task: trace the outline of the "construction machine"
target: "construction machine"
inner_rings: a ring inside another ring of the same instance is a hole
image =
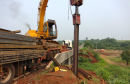
[[[44,22],[44,18],[47,5],[48,1],[49,0],[41,0],[40,4],[39,2],[38,15],[38,30],[37,31],[35,30],[27,30],[29,31],[25,34],[26,36],[37,37],[39,39],[50,40],[58,38],[57,37],[57,28],[55,20],[48,19],[48,21],[46,22]]]
[[[29,31],[25,34],[26,36],[37,37],[39,39],[50,40],[58,38],[57,37],[57,28],[55,20],[50,20],[50,19],[46,22],[44,22],[44,24],[42,28],[42,30],[41,32],[39,28],[38,31],[34,30],[27,30]],[[55,30],[55,31],[54,32],[54,30]]]
[[[62,49],[62,45],[61,45],[57,42],[52,40],[57,38],[57,26],[55,20],[48,19],[48,21],[44,22],[45,13],[48,1],[49,0],[41,0],[39,4],[38,11],[38,23],[37,21],[38,25],[38,29],[36,30],[30,30],[32,29],[28,30],[28,32],[24,35],[32,37],[35,37],[40,40],[39,41],[37,44],[40,45],[42,45],[44,49],[49,50],[47,49],[51,48],[49,49],[54,48]]]
[[[67,46],[67,49],[72,50],[72,40],[64,40],[63,42],[64,43],[62,44]]]
[[[44,46],[47,50],[46,44],[48,43],[59,44],[56,46],[60,46],[58,47],[62,48],[58,42],[52,40],[57,38],[57,28],[55,20],[50,20],[50,19],[46,22],[44,22],[45,13],[48,1],[49,0],[41,0],[39,4],[38,11],[38,30],[37,31],[35,30],[28,30],[28,32],[24,35],[32,37],[37,37],[38,40],[39,38],[39,44],[38,42],[39,45],[43,44],[43,48]],[[82,5],[83,1],[84,0],[70,0],[71,5],[77,5],[78,6]],[[77,21],[79,20],[75,20],[73,21]],[[76,17],[78,17],[77,15]]]

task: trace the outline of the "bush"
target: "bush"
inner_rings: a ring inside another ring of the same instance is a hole
[[[88,58],[85,58],[81,56],[78,57],[78,62],[89,62]]]
[[[99,68],[95,70],[95,72],[99,78],[101,75],[102,77],[105,81],[108,81],[110,78],[110,73],[103,68]]]
[[[93,51],[92,50],[92,54],[93,54],[95,59],[99,61],[101,60],[100,57],[100,56],[97,52]]]
[[[88,52],[85,50],[84,50],[82,54],[89,56]]]
[[[91,57],[89,57],[90,62],[92,62],[94,59]]]

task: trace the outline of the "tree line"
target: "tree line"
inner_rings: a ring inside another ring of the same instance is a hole
[[[109,38],[108,36],[108,38],[100,40],[98,39],[85,40],[84,43],[84,47],[89,47],[94,49],[98,48],[96,49],[107,49],[120,50],[130,49],[130,41],[125,41],[119,42],[115,39],[113,38]]]

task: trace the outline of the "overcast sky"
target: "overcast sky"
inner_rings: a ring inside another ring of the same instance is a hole
[[[83,6],[79,7],[79,12],[81,15],[81,24],[79,30],[79,39],[82,40],[86,38],[84,37],[88,37],[90,39],[103,39],[108,37],[113,38],[120,40],[130,40],[130,0],[84,0]],[[28,31],[28,28],[26,24],[29,24],[31,28],[32,29],[37,30],[37,19],[38,7],[40,0],[0,0],[0,28],[2,28],[10,30],[21,30],[23,35],[24,34]],[[69,21],[68,18],[68,8],[69,0],[49,0],[47,9],[46,10],[46,20],[48,19],[52,19],[56,21],[58,29],[58,36],[57,40],[63,40],[68,39],[73,40],[74,30],[74,26],[73,26],[71,13],[69,10]],[[71,6],[73,14],[75,11],[75,7],[72,7]]]

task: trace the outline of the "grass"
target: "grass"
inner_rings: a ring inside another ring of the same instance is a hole
[[[121,67],[117,65],[114,65],[106,63],[106,61],[104,59],[100,58],[100,62],[96,63],[93,63],[93,64],[88,61],[84,62],[86,61],[81,62],[80,60],[80,63],[77,65],[81,68],[89,71],[95,71],[95,72],[100,79],[100,77],[102,78],[107,82],[110,84],[130,84],[130,68],[128,67]],[[121,61],[120,58],[114,59],[112,58],[114,61],[119,62]],[[96,81],[98,80],[94,79],[92,80]]]
[[[102,59],[100,62],[91,64],[92,63],[87,62],[83,62],[80,66],[79,64],[79,67],[85,69],[89,71],[95,71],[98,77],[100,77],[100,74],[104,80],[111,84],[113,83],[114,84],[129,84],[130,82],[130,78],[129,80],[130,76],[130,69],[129,68],[125,68],[115,65],[108,64]]]
[[[114,62],[121,63],[126,63],[126,61],[124,59],[123,61],[121,57],[106,57],[108,58],[112,61]]]
[[[122,51],[120,50],[105,50],[106,53],[112,53],[117,54],[121,54]]]
[[[126,65],[126,61],[124,59],[123,61],[121,57],[106,57],[109,59],[114,62],[119,63],[125,63]],[[129,63],[130,65],[130,60]]]
[[[95,77],[92,77],[92,79],[95,83],[99,83],[101,81]]]
[[[85,69],[89,71],[95,71],[98,67],[99,69],[99,64],[101,68],[102,67],[108,66],[107,65],[107,64],[104,59],[100,58],[100,62],[96,63],[91,64],[93,63],[89,63],[89,61],[87,62],[83,62],[78,65],[80,68]]]
[[[36,80],[40,79],[42,75],[46,74],[44,73],[42,73],[36,77]]]

